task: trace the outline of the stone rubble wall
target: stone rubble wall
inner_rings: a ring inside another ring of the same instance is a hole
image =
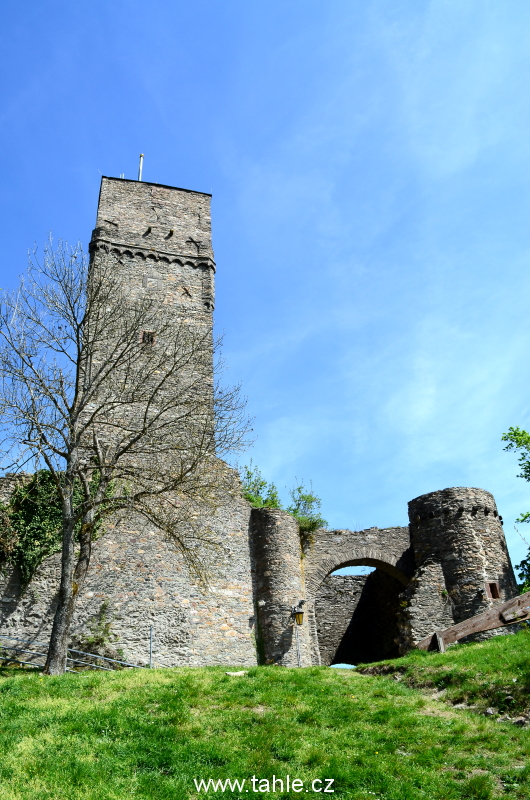
[[[410,534],[417,566],[422,566],[427,559],[433,559],[441,565],[446,588],[452,601],[454,622],[458,623],[485,610],[495,602],[501,602],[517,595],[517,586],[507,547],[501,520],[493,496],[488,492],[482,489],[455,487],[423,495],[409,503]],[[489,582],[499,582],[500,598],[496,601],[488,597],[486,586]]]
[[[323,664],[344,663],[357,664],[394,657],[398,654],[397,642],[398,636],[397,617],[403,585],[392,575],[382,569],[377,569],[365,576],[331,575],[324,580],[315,602],[319,641]]]
[[[436,631],[441,631],[453,625],[454,621],[451,599],[446,588],[444,576],[441,564],[428,558],[414,575],[409,585],[400,597],[401,603],[400,611],[398,615],[399,637],[399,648],[400,654],[405,654],[424,638]]]
[[[146,665],[149,658],[149,628],[154,627],[154,661],[157,666],[202,665],[252,666],[257,663],[248,535],[250,508],[242,498],[234,497],[228,506],[220,510],[210,522],[222,546],[211,554],[211,584],[204,588],[189,571],[179,550],[158,531],[151,529],[138,520],[107,527],[106,531],[94,544],[88,578],[78,598],[70,642],[78,643],[86,639],[90,622],[96,620],[104,603],[108,605],[107,618],[116,637],[112,644],[113,650],[122,650],[126,661]],[[0,633],[23,639],[46,642],[50,634],[60,573],[60,554],[55,554],[43,562],[27,589],[23,590],[16,570],[4,569],[0,586]]]
[[[176,306],[179,310],[193,317],[202,312],[212,312],[214,305],[214,282],[215,264],[211,236],[211,195],[203,193],[142,182],[102,177],[96,224],[90,247],[94,261],[110,258],[133,300],[144,293],[160,298],[165,305]]]
[[[336,662],[336,655],[347,631],[360,599],[368,577],[367,575],[329,575],[322,583],[315,599],[315,611],[317,623],[318,640],[322,664],[329,665]]]
[[[32,476],[30,473],[22,472],[17,473],[9,473],[1,477],[0,478],[0,502],[6,506],[9,502],[11,497],[16,488],[27,483],[31,480]]]
[[[96,224],[96,229],[112,236],[112,242],[135,246],[165,253],[194,257],[198,255],[213,259],[211,235],[211,194],[146,182],[106,177],[102,177]]]
[[[295,623],[292,616],[292,608],[306,598],[301,562],[302,555],[298,523],[290,514],[280,509],[260,508],[251,510],[251,524],[252,565],[258,629],[258,648],[264,663],[293,667],[298,666]],[[302,667],[312,665],[311,625],[307,622],[312,612],[307,603],[303,605],[304,613],[304,624],[298,627],[298,632]]]

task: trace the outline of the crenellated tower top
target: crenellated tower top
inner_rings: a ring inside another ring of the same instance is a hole
[[[94,260],[96,252],[115,256],[118,271],[123,273],[123,279],[133,295],[142,290],[164,293],[164,302],[177,304],[192,312],[213,311],[215,265],[211,239],[210,195],[203,193],[151,183],[114,178],[102,177],[96,224],[90,246]]]

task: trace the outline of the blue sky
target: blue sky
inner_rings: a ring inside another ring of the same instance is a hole
[[[282,491],[298,478],[314,484],[330,526],[356,528],[407,524],[407,500],[447,486],[477,486],[494,492],[515,562],[527,551],[513,527],[517,513],[530,509],[530,487],[518,478],[515,455],[503,452],[501,436],[512,424],[530,428],[528,300],[530,296],[530,6],[526,0],[423,0],[333,1],[270,0],[180,1],[6,2],[3,7],[1,136],[3,246],[0,253],[0,285],[10,287],[24,268],[27,249],[47,236],[88,242],[94,222],[101,174],[135,178],[139,152],[145,153],[144,179],[213,193],[214,244],[218,266],[216,324],[224,334],[230,381],[241,381],[255,422],[256,443],[248,455]]]

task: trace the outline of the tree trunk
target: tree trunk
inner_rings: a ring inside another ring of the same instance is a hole
[[[66,672],[67,651],[69,631],[74,608],[74,526],[72,516],[63,523],[63,534],[61,568],[61,579],[56,610],[54,618],[47,657],[44,672],[51,675],[60,674]]]
[[[77,596],[85,581],[90,563],[91,545],[93,528],[92,513],[90,519],[83,522],[80,537],[80,552],[74,569],[75,554],[74,549],[74,528],[72,524],[65,526],[65,532],[63,536],[62,569],[57,608],[54,619],[46,664],[44,669],[45,673],[50,675],[61,674],[66,672],[69,634]]]

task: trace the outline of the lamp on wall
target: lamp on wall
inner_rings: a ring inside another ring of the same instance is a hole
[[[301,667],[301,655],[300,648],[299,633],[298,629],[303,623],[303,619],[304,613],[302,607],[306,600],[300,600],[297,605],[292,607],[291,612],[291,616],[295,618],[295,623],[294,628],[296,645],[297,657],[297,661],[298,667]]]
[[[303,611],[302,607],[305,603],[305,600],[300,600],[297,606],[292,606],[292,614],[294,617],[297,625],[300,626],[303,624],[304,611]]]

